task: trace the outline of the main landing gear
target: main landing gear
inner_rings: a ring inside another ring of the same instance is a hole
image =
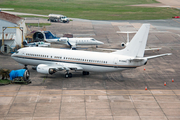
[[[68,70],[66,74],[65,73],[65,78],[71,78],[72,77],[72,73],[71,72],[70,74]]]
[[[85,75],[89,75],[89,72],[85,71],[83,71],[82,74]]]
[[[65,73],[65,78],[72,78],[72,73],[68,73],[70,72],[68,70],[66,74]],[[89,75],[89,72],[85,71],[83,71],[82,74],[85,75]]]

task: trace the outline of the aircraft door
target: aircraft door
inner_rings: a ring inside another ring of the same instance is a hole
[[[117,65],[118,63],[118,58],[114,58],[114,64]]]

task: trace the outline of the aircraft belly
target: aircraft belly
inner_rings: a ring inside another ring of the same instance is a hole
[[[119,71],[127,69],[128,68],[117,68],[111,67],[97,66],[93,66],[85,65],[81,65],[81,66],[83,69],[83,71],[96,72],[110,72]]]

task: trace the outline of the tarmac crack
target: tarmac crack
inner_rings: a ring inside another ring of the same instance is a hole
[[[59,111],[59,120],[60,120],[61,116],[61,111],[62,107],[61,109],[62,105],[63,94],[64,88],[63,90],[64,86],[64,79],[62,83],[63,84],[62,87],[62,91],[60,92],[62,92],[60,104]]]
[[[159,103],[155,97],[151,90],[150,91],[150,92],[154,98],[159,107],[166,118],[168,120],[170,120],[168,118],[161,107]]]
[[[112,118],[112,120],[114,120],[114,118],[111,106],[110,102],[111,102],[108,95],[107,90],[107,86],[106,88],[107,84],[106,86],[106,81],[108,77],[108,76],[103,75],[104,79],[105,77],[104,82],[104,87],[106,91],[106,95],[108,99],[109,107],[111,112]]]
[[[38,95],[37,96],[35,103],[36,103],[33,113],[32,119],[34,119],[34,117],[36,109],[38,103],[39,97],[41,93],[42,90],[40,90]]]
[[[20,90],[22,85],[21,85],[18,90],[15,97],[14,98],[14,99],[9,109],[7,115],[6,113],[5,120],[10,111],[14,103],[17,96],[19,92],[19,90]]]

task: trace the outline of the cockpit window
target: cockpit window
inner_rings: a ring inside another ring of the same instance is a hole
[[[93,41],[95,41],[95,39],[90,39]]]
[[[18,51],[15,52],[16,54],[20,52]]]

